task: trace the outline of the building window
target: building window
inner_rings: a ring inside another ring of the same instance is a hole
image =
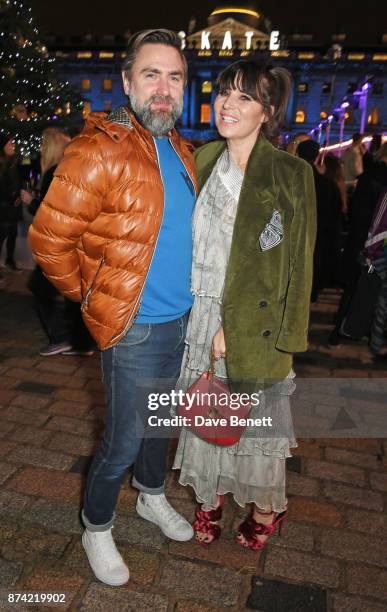
[[[104,111],[106,112],[110,112],[112,109],[112,102],[111,100],[108,100],[104,101]]]
[[[207,93],[211,93],[212,91],[212,85],[211,81],[203,81],[202,84],[202,90],[201,88],[202,93],[206,94]]]
[[[351,124],[355,123],[355,117],[354,110],[352,109],[347,109],[344,116],[345,117],[345,121],[347,124]]]
[[[83,106],[83,112],[82,110],[83,118],[85,118],[85,120],[90,113],[91,111],[91,105],[90,101],[84,101]]]
[[[295,118],[295,123],[304,123],[306,119],[305,115],[305,111],[303,109],[299,109],[296,111]]]
[[[103,79],[102,88],[103,86],[103,91],[112,91],[112,80],[110,79]]]
[[[297,91],[300,93],[307,93],[308,91],[308,83],[306,82],[299,82],[297,85]]]
[[[92,57],[92,53],[90,52],[78,52],[77,54],[77,58],[80,59],[90,59]]]
[[[91,88],[91,84],[89,79],[83,79],[82,82],[82,90],[87,91],[89,91]]]
[[[325,82],[322,87],[322,93],[327,94],[331,93],[331,83],[329,82]]]
[[[364,53],[350,53],[347,55],[347,59],[350,61],[360,61],[364,59],[365,55]]]
[[[368,125],[373,125],[375,126],[379,124],[379,109],[378,107],[374,107],[370,113],[368,117]]]
[[[372,94],[375,95],[382,95],[383,93],[383,83],[381,82],[374,82],[372,86]]]
[[[209,124],[211,119],[211,105],[209,104],[202,104],[200,110],[200,123],[205,123]]]
[[[350,94],[354,93],[357,89],[357,83],[349,82],[347,88],[347,93]]]

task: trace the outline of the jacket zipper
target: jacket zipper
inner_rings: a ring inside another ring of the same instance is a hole
[[[170,139],[168,139],[173,149],[180,160],[182,164],[185,169],[193,187],[194,194],[197,195],[197,191],[193,180],[189,172],[180,155],[173,144],[172,140]]]
[[[106,260],[103,256],[101,260],[92,282],[86,294],[82,304],[82,309],[88,305],[88,302],[93,289],[98,275],[105,261]]]
[[[156,145],[154,145],[156,153],[158,168],[159,168],[160,176],[163,187],[163,210],[161,220],[157,237],[148,269],[139,293],[135,303],[123,331],[109,341],[109,345],[116,340],[118,340],[124,336],[132,321],[135,317],[139,309],[138,306],[142,296],[143,292],[149,273],[157,246],[160,233],[163,221],[164,216],[165,202],[165,188],[161,170],[161,168],[158,151]]]

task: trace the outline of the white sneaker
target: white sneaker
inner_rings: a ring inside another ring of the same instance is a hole
[[[82,536],[82,543],[92,569],[96,577],[101,581],[111,586],[117,586],[125,584],[129,579],[129,571],[116,547],[111,533],[111,529],[100,532],[92,532],[86,529]]]
[[[143,518],[158,525],[163,533],[170,539],[178,541],[188,541],[193,537],[194,533],[193,529],[189,522],[180,515],[168,502],[164,494],[152,495],[141,492],[137,499],[136,510],[139,515]]]

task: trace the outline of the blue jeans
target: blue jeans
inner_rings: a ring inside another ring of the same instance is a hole
[[[116,345],[102,353],[102,372],[107,394],[106,426],[100,446],[94,458],[89,471],[82,514],[83,520],[88,529],[98,531],[109,529],[114,522],[114,513],[122,481],[128,468],[134,464],[133,485],[140,490],[152,494],[159,494],[163,492],[166,472],[166,457],[169,441],[166,437],[154,438],[150,437],[146,424],[147,417],[153,413],[148,410],[147,401],[148,393],[169,393],[175,386],[180,370],[184,349],[184,343],[188,318],[188,313],[181,318],[164,324],[134,324],[123,339]]]

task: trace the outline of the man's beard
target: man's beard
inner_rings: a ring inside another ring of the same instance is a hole
[[[143,127],[150,131],[153,136],[158,137],[166,136],[174,126],[181,114],[183,109],[183,96],[177,103],[171,96],[153,95],[141,105],[137,100],[132,92],[129,90],[129,99],[132,110]],[[155,103],[169,104],[171,107],[171,111],[161,110],[163,109],[153,110],[149,107]]]

